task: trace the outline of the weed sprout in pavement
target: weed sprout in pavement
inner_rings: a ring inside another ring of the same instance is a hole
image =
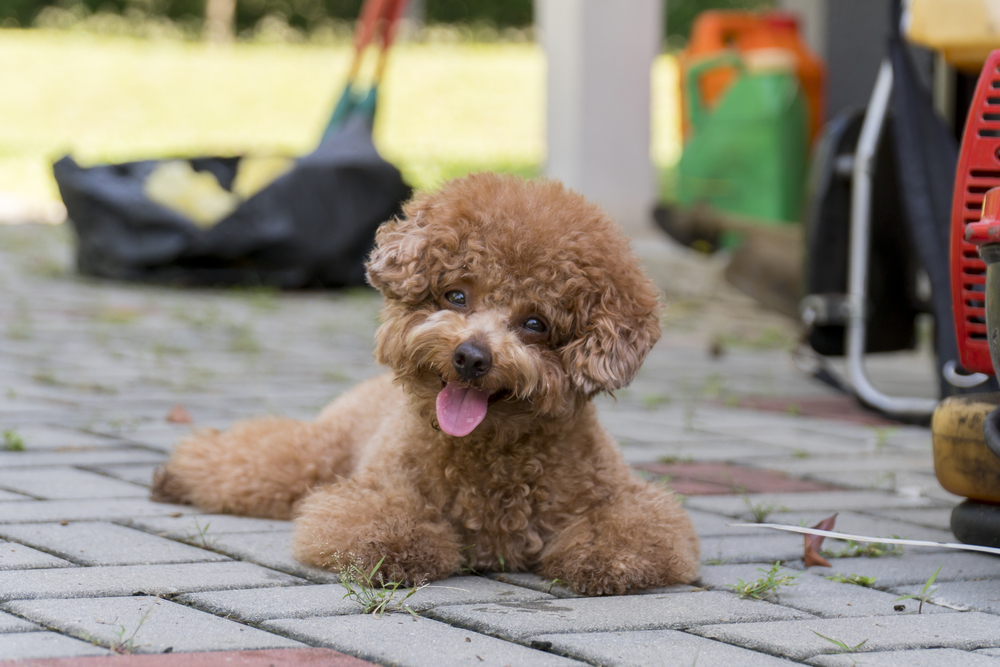
[[[754,581],[746,582],[739,578],[737,585],[728,585],[727,587],[734,589],[740,598],[751,598],[761,600],[776,596],[779,587],[797,585],[793,580],[802,573],[787,573],[779,576],[780,562],[775,562],[770,569],[758,568],[760,572],[764,573],[764,576]]]

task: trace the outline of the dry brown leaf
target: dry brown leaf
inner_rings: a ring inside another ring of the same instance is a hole
[[[190,414],[183,405],[177,404],[171,409],[166,418],[166,421],[172,423],[188,424],[192,423],[192,418]]]
[[[811,535],[807,534],[802,537],[804,537],[804,562],[805,566],[812,566],[833,567],[826,559],[819,554],[825,537],[818,535]],[[821,521],[811,528],[819,530],[832,531],[834,527],[837,513]]]

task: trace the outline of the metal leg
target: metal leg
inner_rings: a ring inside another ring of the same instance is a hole
[[[854,158],[852,184],[848,294],[848,324],[846,328],[846,349],[850,381],[858,397],[867,404],[886,413],[900,416],[919,417],[930,415],[939,402],[935,399],[929,399],[889,396],[882,393],[871,384],[865,372],[864,358],[867,323],[866,314],[868,271],[870,240],[871,185],[875,156],[888,108],[893,85],[892,63],[885,59],[880,68],[863,123]]]

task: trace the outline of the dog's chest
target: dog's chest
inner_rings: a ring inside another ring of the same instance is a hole
[[[475,567],[517,566],[531,562],[540,551],[550,529],[547,525],[545,509],[551,499],[550,486],[542,473],[545,465],[539,460],[500,460],[460,471],[457,465],[446,471],[446,477],[452,483],[448,500],[443,508],[445,514],[466,542],[468,560]]]

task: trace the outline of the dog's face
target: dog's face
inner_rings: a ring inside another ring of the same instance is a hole
[[[596,393],[620,388],[630,383],[659,334],[657,295],[616,224],[596,206],[557,183],[484,174],[453,181],[436,193],[418,196],[405,207],[405,218],[382,225],[368,267],[368,279],[386,298],[376,342],[376,356],[417,400],[421,411],[447,433],[457,437],[525,432],[542,419],[566,418]]]

